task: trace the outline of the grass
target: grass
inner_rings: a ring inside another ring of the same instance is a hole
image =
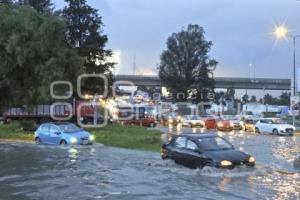
[[[22,129],[19,123],[12,123],[8,124],[4,124],[6,125],[1,124],[0,127],[0,139],[4,139],[19,140],[33,141],[34,137],[34,132],[32,131],[26,131],[22,130]]]
[[[161,133],[157,130],[147,130],[146,128],[135,126],[124,126],[117,124],[113,124],[115,125],[110,125],[101,129],[94,129],[88,130],[93,134],[94,134],[96,138],[96,142],[99,142],[103,144],[119,147],[131,149],[135,149],[151,151],[159,151],[161,146]]]
[[[161,144],[161,133],[156,130],[147,130],[146,128],[135,126],[124,126],[117,124],[113,124],[103,128],[95,129],[89,129],[88,131],[95,135],[97,142],[104,144],[123,148],[144,150],[151,151],[159,151]],[[34,141],[34,131],[23,131],[21,127],[20,123],[15,122],[10,124],[0,125],[0,139],[19,140]]]

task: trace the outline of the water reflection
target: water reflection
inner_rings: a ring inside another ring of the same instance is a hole
[[[71,148],[68,150],[69,156],[71,162],[76,162],[78,158],[79,152],[78,150],[72,147],[73,148]]]

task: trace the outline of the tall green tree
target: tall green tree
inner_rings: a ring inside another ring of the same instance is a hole
[[[208,54],[213,44],[211,41],[206,41],[204,35],[205,32],[203,28],[198,25],[190,25],[186,28],[177,33],[173,33],[167,40],[167,49],[163,51],[160,57],[160,63],[158,67],[159,75],[162,82],[172,94],[182,93],[185,94],[185,99],[190,96],[191,91],[195,91],[196,97],[198,101],[208,100],[208,93],[214,90],[214,85],[213,72],[217,64],[216,60],[210,58]]]
[[[282,105],[290,105],[290,99],[291,93],[287,92],[282,92],[280,96],[279,97],[279,104]]]
[[[13,4],[13,1],[11,0],[0,0],[0,4]]]
[[[251,102],[255,103],[256,101],[257,103],[256,96],[251,96],[250,101]]]
[[[108,40],[107,36],[104,34],[102,29],[103,25],[102,18],[98,15],[98,11],[87,4],[85,0],[65,0],[68,4],[63,10],[62,15],[66,18],[67,22],[67,30],[65,35],[67,43],[72,47],[77,49],[78,53],[84,60],[84,72],[87,73],[105,74],[108,77],[110,85],[112,84],[112,72],[111,70],[115,63],[107,62],[108,57],[112,56],[112,51],[104,48]],[[83,90],[87,93],[98,94],[103,92],[103,81],[96,78],[90,78],[84,82]]]
[[[52,4],[51,0],[18,0],[18,4],[23,5],[27,5],[32,7],[36,10],[38,11],[36,12],[47,14],[47,13],[51,13],[53,10],[53,2]]]
[[[71,81],[75,84],[77,75],[82,70],[82,61],[75,51],[68,48],[64,40],[65,23],[60,18],[53,16],[48,16],[42,15],[32,8],[27,6],[18,6],[14,5],[10,6],[4,5],[0,5],[0,95],[0,103],[4,104],[9,103],[16,105],[32,105],[40,102],[44,102],[50,99],[49,90],[51,82],[59,80]]]

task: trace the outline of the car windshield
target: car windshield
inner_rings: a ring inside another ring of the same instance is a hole
[[[272,124],[284,124],[285,122],[280,119],[272,119]]]
[[[224,150],[233,149],[233,146],[225,140],[223,138],[217,137],[209,137],[205,138],[199,138],[198,140],[200,148],[203,151],[211,151]]]
[[[57,126],[60,128],[62,132],[68,132],[66,133],[75,132],[82,130],[82,129],[73,124],[61,124]]]
[[[227,116],[223,115],[221,118],[225,120],[237,120],[239,119],[235,116]]]
[[[190,116],[189,115],[188,119],[193,120],[198,120],[200,118],[198,116],[194,115]]]

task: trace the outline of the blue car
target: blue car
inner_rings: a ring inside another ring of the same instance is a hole
[[[52,123],[47,123],[41,124],[35,133],[35,142],[38,144],[59,144],[63,145],[68,144],[75,145],[79,144],[80,145],[85,145],[92,144],[94,140],[94,136],[80,128],[75,125],[76,124],[65,122],[56,122]]]

